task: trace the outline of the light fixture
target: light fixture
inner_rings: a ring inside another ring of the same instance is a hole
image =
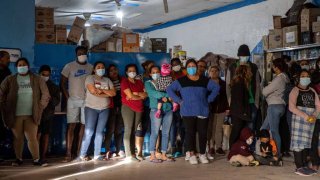
[[[88,21],[85,23],[85,27],[90,27],[91,25]]]
[[[116,17],[122,19],[123,18],[123,14],[122,11],[119,10],[116,14]]]

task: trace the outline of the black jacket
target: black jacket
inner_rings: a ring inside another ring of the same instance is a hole
[[[233,85],[231,88],[231,99],[230,112],[231,116],[237,117],[243,120],[247,121],[251,121],[250,107],[249,102],[249,92],[245,84],[244,80],[240,80],[240,81],[234,84]]]
[[[5,66],[1,65],[0,66],[0,84],[7,76],[11,75],[11,72],[9,68]]]
[[[218,96],[215,99],[210,105],[210,112],[213,113],[222,113],[229,109],[229,104],[227,99],[226,88],[226,82],[221,79],[219,79],[219,83],[220,89]]]
[[[51,80],[49,80],[46,82],[47,88],[48,86],[49,93],[51,97],[49,102],[43,113],[43,116],[52,115],[54,114],[55,108],[60,102],[60,90],[58,86],[54,84]]]

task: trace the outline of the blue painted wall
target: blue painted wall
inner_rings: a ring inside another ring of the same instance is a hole
[[[0,47],[17,48],[22,49],[22,55],[30,60],[32,63],[34,59],[34,52],[35,30],[35,0],[1,0],[0,3],[1,10],[0,11],[0,20],[1,24],[0,31]]]

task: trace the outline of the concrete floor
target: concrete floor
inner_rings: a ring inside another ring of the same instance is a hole
[[[293,180],[297,179],[316,180],[320,180],[320,174],[309,177],[305,177],[299,176],[293,173],[294,169],[293,158],[285,159],[284,163],[284,167],[270,167],[266,166],[252,167],[233,167],[226,161],[225,157],[218,157],[209,164],[191,165],[182,158],[178,158],[176,162],[166,162],[159,164],[155,164],[151,163],[147,160],[140,163],[135,162],[127,163],[121,159],[99,162],[90,161],[88,162],[60,163],[62,159],[50,159],[50,166],[46,167],[33,167],[30,162],[25,162],[23,166],[19,167],[11,167],[9,162],[0,164],[0,179],[32,179],[36,180],[49,179],[53,179],[57,180],[62,179],[74,179],[81,180],[106,179],[115,180],[128,179],[133,180],[166,179],[170,180],[177,179],[204,179],[221,179],[254,180]]]

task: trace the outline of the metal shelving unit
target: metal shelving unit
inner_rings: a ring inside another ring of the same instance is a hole
[[[287,51],[300,50],[304,49],[315,48],[319,47],[320,49],[320,44],[314,43],[316,44],[310,44],[304,45],[294,46],[290,47],[278,48],[266,50],[267,53],[271,53],[280,52]]]

